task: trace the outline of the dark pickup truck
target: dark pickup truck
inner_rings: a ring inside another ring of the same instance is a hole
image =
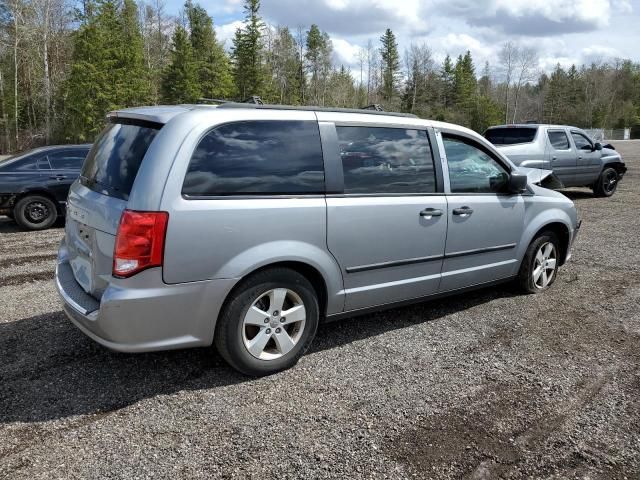
[[[79,175],[84,160],[91,148],[91,144],[41,147],[0,161],[0,215],[4,214],[14,219],[21,227],[32,230],[41,230],[51,227],[59,216],[64,215],[67,196],[71,185]]]

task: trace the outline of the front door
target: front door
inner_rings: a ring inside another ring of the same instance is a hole
[[[576,174],[575,172],[576,180],[575,185],[580,186],[588,186],[594,183],[600,174],[601,164],[601,151],[595,149],[594,145],[588,137],[582,133],[577,131],[572,131],[571,136],[575,146],[577,157]]]
[[[547,146],[546,144],[547,153],[553,172],[565,186],[569,186],[574,185],[575,179],[576,162],[577,158],[576,154],[570,143],[566,130],[562,128],[547,130]]]
[[[327,196],[327,246],[342,267],[344,282],[345,310],[354,310],[423,296],[438,292],[447,228],[447,207],[445,195],[437,189],[436,175],[430,142],[426,131],[418,129],[350,125],[336,127],[344,182],[344,193]]]
[[[505,193],[508,180],[508,167],[488,149],[471,138],[459,136],[442,134],[450,187],[447,197],[448,205],[448,230],[440,291],[448,291],[510,277],[517,272],[518,264],[516,253],[524,229],[524,200],[522,196]]]

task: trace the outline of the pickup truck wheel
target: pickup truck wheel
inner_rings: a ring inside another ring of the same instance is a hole
[[[594,185],[593,189],[595,196],[600,197],[609,197],[613,195],[616,190],[618,184],[619,178],[618,172],[612,167],[606,167],[602,172],[600,176]]]
[[[47,197],[39,195],[29,195],[19,200],[15,205],[13,212],[15,221],[22,227],[29,230],[42,230],[51,227],[55,222],[57,218],[57,211],[56,206],[52,200]]]
[[[524,256],[518,276],[518,282],[522,291],[526,293],[534,294],[543,292],[553,284],[557,276],[559,257],[559,242],[557,236],[552,231],[546,231],[537,236],[530,244]]]
[[[216,327],[215,344],[222,357],[235,369],[249,376],[264,376],[289,368],[294,365],[309,347],[316,333],[319,321],[319,311],[317,295],[312,285],[304,276],[293,270],[285,268],[275,268],[260,272],[249,277],[240,284],[224,306]]]

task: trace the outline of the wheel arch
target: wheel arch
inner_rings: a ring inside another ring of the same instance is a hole
[[[15,207],[19,201],[26,197],[31,196],[37,195],[45,197],[52,201],[56,208],[57,215],[63,215],[64,213],[62,208],[60,204],[55,197],[51,192],[44,188],[39,188],[37,187],[35,188],[26,189],[15,195],[13,202],[12,208],[16,208]]]
[[[560,242],[559,249],[560,262],[559,265],[563,265],[566,261],[567,255],[570,247],[571,235],[569,227],[564,223],[560,221],[552,221],[539,227],[531,237],[527,243],[527,247],[539,236],[546,231],[551,231],[557,236]]]

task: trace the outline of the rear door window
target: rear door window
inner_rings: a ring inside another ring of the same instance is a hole
[[[49,153],[48,158],[51,168],[55,170],[80,170],[84,160],[87,155],[87,151],[78,149],[70,149],[57,152]]]
[[[486,131],[484,135],[493,145],[508,145],[534,142],[538,127],[505,127],[503,128],[493,128]]]
[[[548,136],[549,140],[552,146],[555,150],[570,150],[570,145],[569,140],[565,131],[563,130],[548,130]]]
[[[436,177],[430,143],[426,131],[414,129],[379,127],[351,126],[336,126],[339,143],[344,179],[344,194],[387,194],[410,193],[436,193]]]
[[[182,193],[187,196],[252,195],[311,194],[324,192],[324,168],[318,123],[314,121],[249,121],[226,124],[215,128],[203,137],[193,154],[184,181]]]
[[[135,124],[113,123],[106,127],[95,142],[83,165],[81,173],[81,182],[90,189],[102,194],[127,200],[144,156],[159,130],[160,125],[152,124],[146,122],[142,124]]]

